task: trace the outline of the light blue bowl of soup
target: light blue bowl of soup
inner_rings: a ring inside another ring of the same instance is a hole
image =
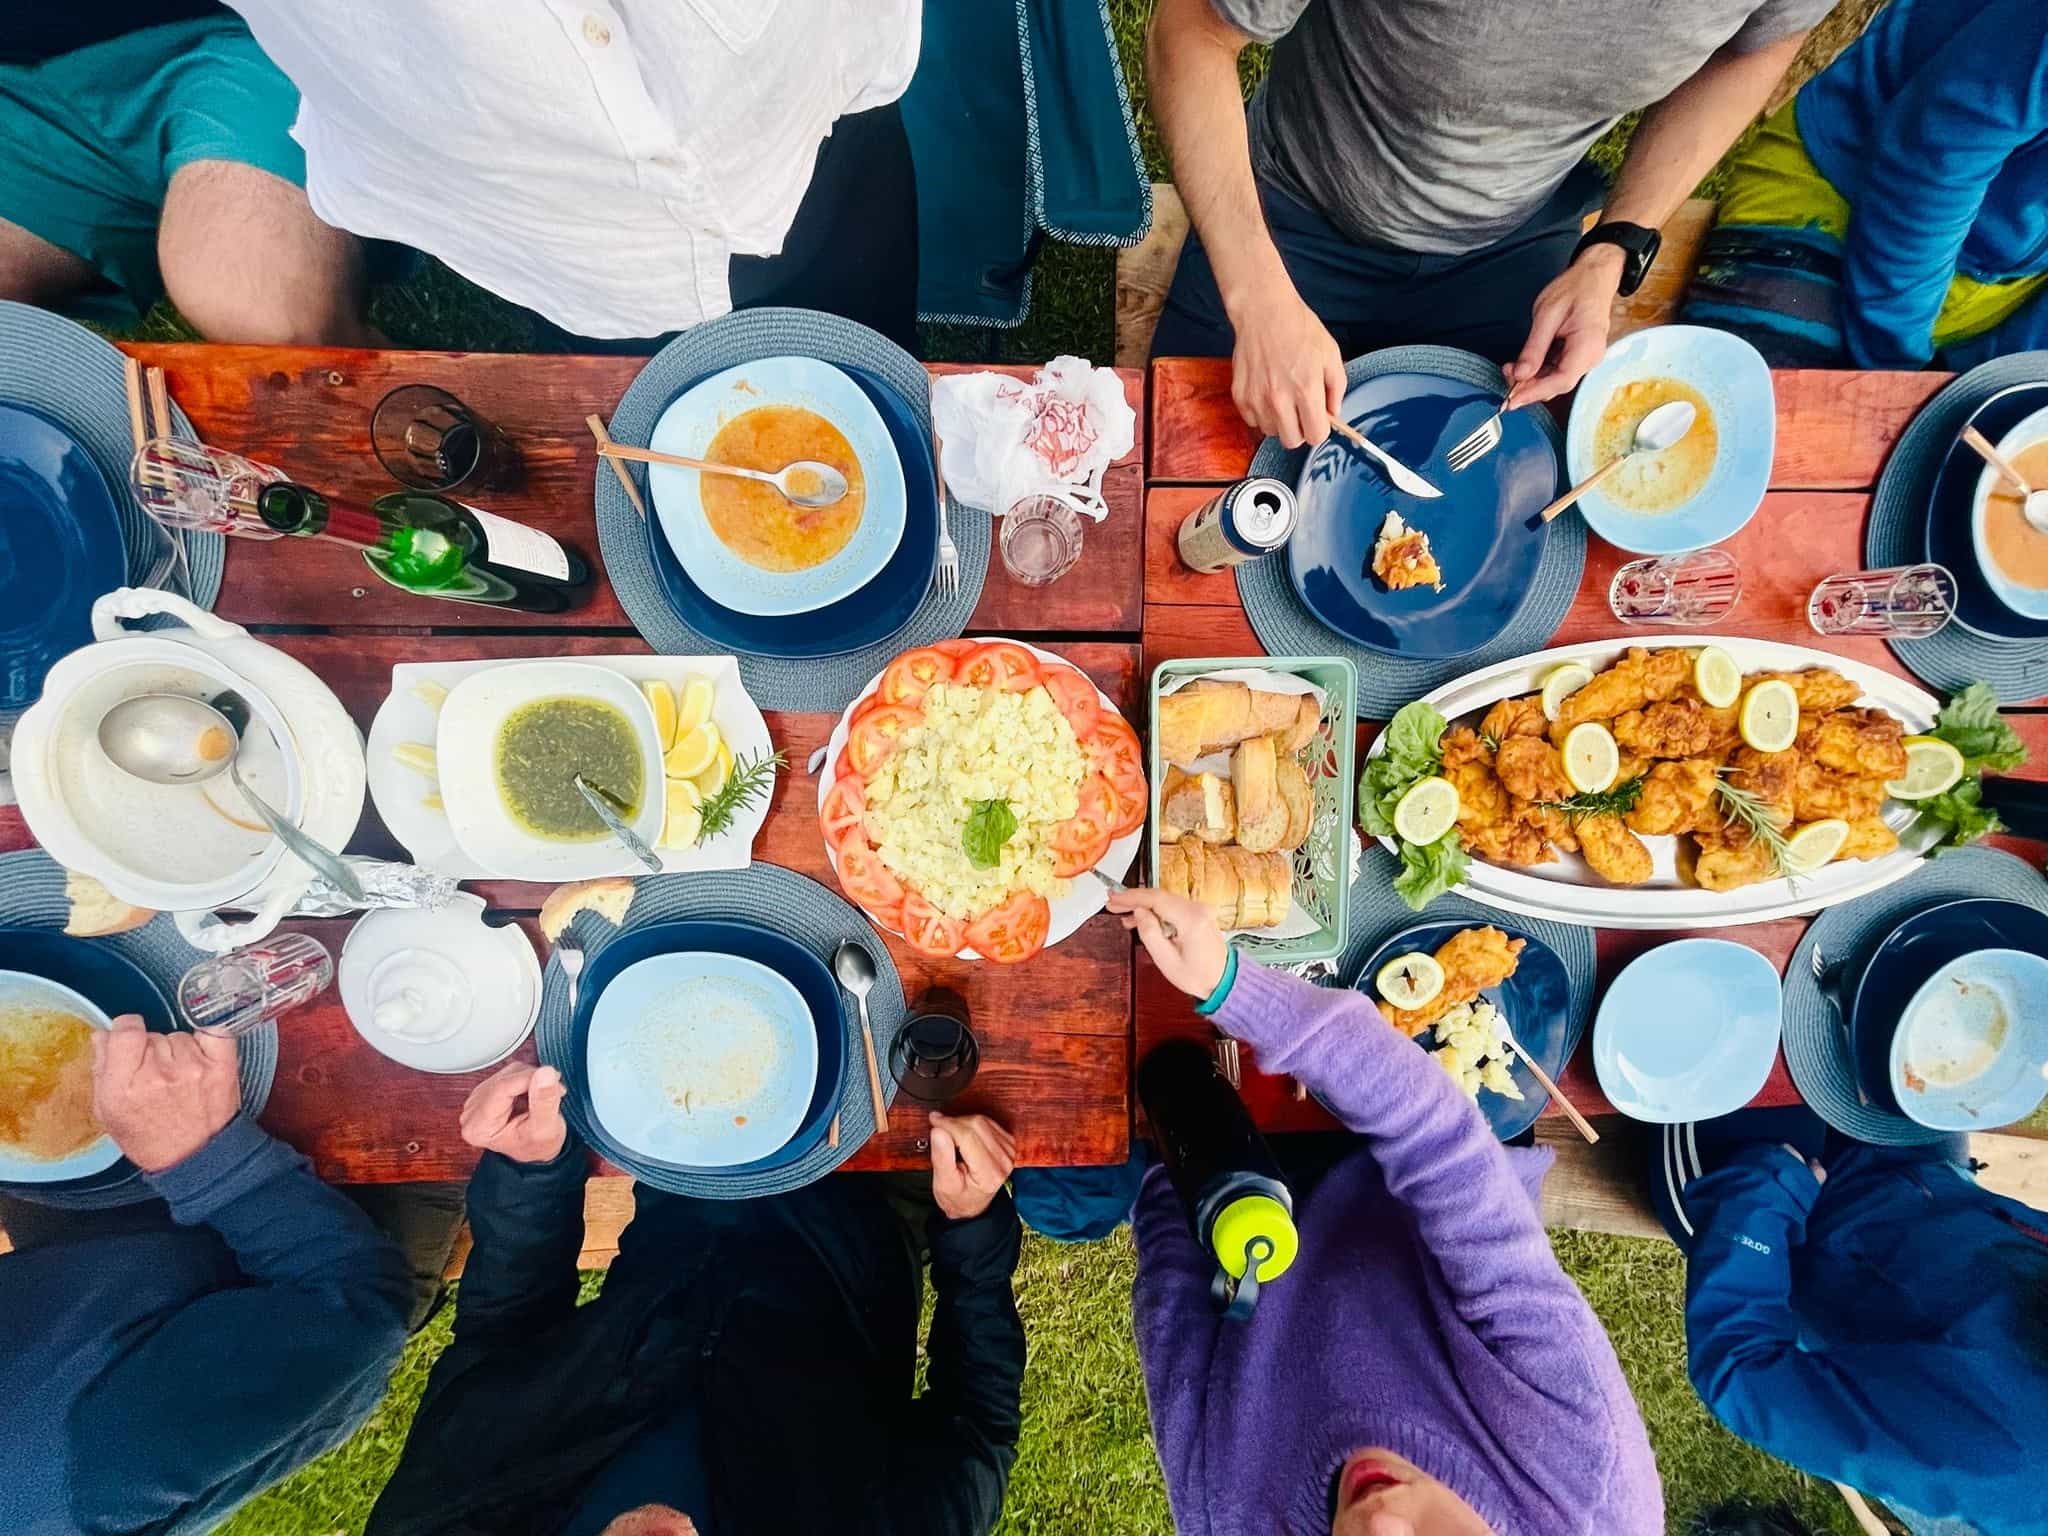
[[[2048,619],[2048,535],[2026,522],[2017,492],[1988,464],[1979,476],[1972,500],[1972,544],[1979,569],[1996,599],[2015,613],[2031,619]],[[2048,488],[2048,407],[2023,418],[1998,441],[1997,450],[2035,489]]]
[[[1965,1132],[1992,1130],[2029,1117],[2048,1092],[2048,958],[2016,949],[1986,949],[1962,956],[1941,967],[1921,985],[1903,1012],[1889,1055],[1889,1081],[1900,1107],[1910,1119],[1934,1129]]]

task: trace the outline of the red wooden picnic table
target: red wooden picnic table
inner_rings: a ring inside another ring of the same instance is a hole
[[[265,461],[334,497],[368,499],[394,488],[369,449],[370,412],[386,390],[402,382],[436,383],[470,403],[516,439],[526,465],[522,487],[487,504],[578,547],[600,572],[591,601],[570,615],[534,616],[415,597],[373,580],[353,551],[320,543],[231,541],[217,611],[309,664],[366,732],[398,662],[647,652],[602,573],[592,496],[597,463],[585,416],[608,417],[643,363],[633,358],[139,344],[125,350],[166,370],[170,391],[206,442]],[[1132,947],[1116,920],[1101,914],[1066,941],[1019,967],[926,961],[895,939],[887,941],[913,1007],[928,988],[942,985],[965,997],[982,1050],[978,1079],[956,1107],[996,1114],[1014,1129],[1024,1165],[1119,1163],[1128,1153]],[[263,1122],[339,1183],[463,1178],[477,1156],[457,1135],[457,1111],[479,1077],[418,1074],[383,1057],[357,1036],[333,990],[281,1022],[278,1073]],[[967,633],[1022,636],[1068,657],[1141,722],[1143,375],[1126,369],[1122,381],[1141,422],[1136,445],[1105,477],[1110,517],[1090,530],[1077,568],[1052,588],[1020,588],[994,560]],[[769,733],[788,758],[753,855],[833,885],[815,820],[817,784],[804,765],[830,733],[835,714],[767,712]],[[856,1152],[850,1168],[907,1169],[925,1163],[923,1116],[899,1104],[886,1131]],[[548,888],[502,880],[472,883],[494,914],[518,917],[529,929]],[[402,859],[403,852],[368,804],[348,851]],[[0,851],[33,846],[18,809],[0,810]],[[351,919],[293,923],[338,950]]]
[[[1779,423],[1770,491],[1759,514],[1727,545],[1743,565],[1743,597],[1722,628],[1727,633],[1814,646],[1907,676],[1889,649],[1875,638],[1820,638],[1807,625],[1804,605],[1813,586],[1829,574],[1862,568],[1864,525],[1873,487],[1893,446],[1918,409],[1949,380],[1941,374],[1782,371],[1774,375]],[[1261,439],[1240,418],[1230,398],[1230,364],[1225,360],[1169,358],[1152,364],[1149,469],[1145,505],[1144,666],[1182,657],[1264,654],[1238,599],[1232,574],[1196,575],[1178,559],[1173,536],[1183,517],[1225,484],[1244,476]],[[1169,1037],[1207,1039],[1213,1029],[1140,953],[1136,962],[1136,1056]],[[1579,594],[1552,643],[1560,645],[1641,635],[1613,618],[1605,600],[1610,578],[1627,556],[1593,537]],[[1247,1051],[1242,1092],[1258,1123],[1267,1130],[1326,1129],[1332,1122],[1314,1101],[1298,1099],[1289,1083],[1260,1072]],[[1598,984],[1603,988],[1633,957],[1686,933],[1600,930],[1596,934]],[[1755,948],[1782,969],[1810,920],[1801,918],[1711,932]],[[2045,698],[2010,714],[2033,754],[2021,777],[2048,778],[2048,712]],[[1610,1113],[1583,1043],[1561,1076],[1560,1087],[1588,1114]],[[1786,1105],[1799,1100],[1781,1056],[1756,1104]],[[2002,836],[1993,842],[2040,864],[2044,845]],[[1376,736],[1380,722],[1361,722],[1359,752]]]

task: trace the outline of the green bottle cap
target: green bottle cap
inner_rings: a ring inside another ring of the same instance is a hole
[[[1271,1254],[1259,1262],[1256,1279],[1263,1284],[1284,1274],[1296,1258],[1299,1246],[1298,1232],[1286,1208],[1270,1196],[1252,1195],[1233,1200],[1217,1216],[1210,1230],[1210,1244],[1223,1268],[1234,1279],[1242,1279],[1247,1265],[1247,1246],[1263,1239]]]

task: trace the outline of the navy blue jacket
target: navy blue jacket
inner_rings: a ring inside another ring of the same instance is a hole
[[[240,1116],[184,1162],[146,1179],[167,1202],[178,1229],[62,1242],[0,1257],[0,1445],[6,1448],[0,1487],[0,1530],[11,1536],[185,1536],[213,1530],[240,1503],[342,1441],[377,1405],[405,1339],[410,1286],[401,1255],[351,1202],[319,1180],[303,1157]]]
[[[1983,1190],[1957,1165],[1860,1147],[1837,1160],[1824,1185],[1780,1146],[1759,1144],[1686,1188],[1684,1201],[1700,1235],[1689,1262],[1686,1318],[1691,1378],[1705,1404],[1735,1433],[1816,1477],[1835,1480],[1928,1516],[1965,1518],[1986,1536],[2045,1536],[2048,1520],[2042,1477],[2048,1462],[2048,1323],[2039,1306],[2048,1287],[2048,1217]]]

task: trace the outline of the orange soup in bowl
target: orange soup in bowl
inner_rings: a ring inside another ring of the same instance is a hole
[[[1998,477],[1985,501],[1983,528],[1985,552],[2003,576],[2016,585],[2039,590],[2048,588],[2048,536],[2033,527],[2024,516],[2021,497],[2004,478]],[[2015,470],[2032,486],[2048,486],[2048,439],[2031,445],[2010,459]]]
[[[845,547],[860,524],[866,490],[859,460],[841,430],[815,412],[797,406],[772,405],[746,410],[721,426],[702,457],[714,462],[775,473],[798,461],[816,461],[842,471],[849,487],[840,501],[819,509],[793,506],[774,486],[728,476],[700,475],[699,497],[712,531],[738,558],[759,569],[781,573],[803,571],[824,563]]]

